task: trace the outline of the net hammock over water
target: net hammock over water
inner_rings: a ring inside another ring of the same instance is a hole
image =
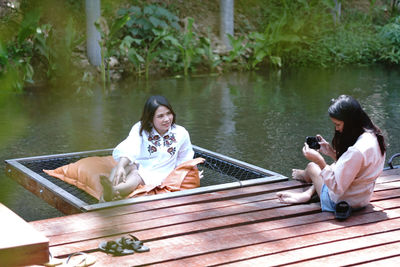
[[[223,184],[260,178],[268,176],[268,174],[262,173],[233,163],[212,155],[206,152],[195,150],[195,157],[201,157],[205,159],[204,163],[198,165],[199,170],[203,170],[203,177],[201,180],[201,187]],[[43,169],[51,170],[67,164],[75,162],[82,158],[86,157],[89,155],[84,155],[54,157],[44,159],[28,160],[20,161],[20,163],[34,172],[40,175],[49,181],[76,197],[90,205],[97,203],[99,201],[84,191],[59,179],[53,177],[43,172]],[[109,156],[111,152],[106,152],[95,155],[98,156]]]

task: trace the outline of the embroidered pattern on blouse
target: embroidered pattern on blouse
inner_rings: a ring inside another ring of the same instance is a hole
[[[171,135],[166,135],[163,137],[164,141],[164,146],[168,147],[172,145],[172,143],[176,143],[176,141],[174,133],[171,133]]]
[[[172,144],[177,142],[174,133],[169,134],[171,135],[165,135],[163,138],[163,145],[166,147],[168,147],[167,151],[171,156],[175,154],[176,152],[176,147],[171,147]],[[148,151],[150,155],[153,153],[157,152],[157,147],[160,147],[161,145],[161,137],[158,135],[149,135],[148,140],[151,144],[148,147]]]
[[[171,156],[175,154],[176,151],[176,147],[172,147],[168,148],[167,152],[171,155]]]
[[[148,147],[148,151],[150,155],[153,153],[157,152],[157,147],[160,147],[161,145],[160,139],[161,139],[159,135],[149,135],[148,140],[152,145],[149,145]]]

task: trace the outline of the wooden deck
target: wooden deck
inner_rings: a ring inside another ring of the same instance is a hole
[[[95,266],[132,266],[141,265],[184,266],[204,266],[221,265],[244,266],[276,266],[280,265],[323,266],[329,265],[336,266],[353,265],[372,266],[383,265],[392,266],[400,263],[400,169],[385,170],[378,180],[372,202],[366,209],[356,212],[346,221],[336,221],[332,213],[320,211],[319,203],[288,205],[279,203],[275,196],[276,191],[287,190],[303,190],[304,185],[296,181],[290,181],[239,188],[229,190],[135,204],[45,220],[30,222],[32,226],[49,238],[50,250],[53,256],[62,258],[79,251],[87,252],[97,259]],[[102,252],[97,249],[100,242],[114,239],[132,233],[142,240],[151,248],[151,252],[115,257]]]
[[[0,266],[23,266],[33,264],[39,264],[46,263],[49,256],[48,252],[49,244],[49,240],[42,234],[37,231],[30,225],[0,202]]]

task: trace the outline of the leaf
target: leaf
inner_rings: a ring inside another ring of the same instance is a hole
[[[132,6],[128,9],[130,13],[135,15],[136,16],[142,16],[142,11],[140,7],[136,6]]]
[[[38,25],[41,14],[38,10],[33,10],[27,13],[26,13],[21,24],[21,26],[20,30],[18,34],[18,42],[21,43],[31,35],[34,34]]]
[[[279,65],[277,66],[282,67],[282,64],[281,57],[275,56],[270,56],[270,59],[271,63],[275,64],[273,65]]]
[[[157,28],[160,27],[161,27],[162,23],[162,21],[157,18],[153,16],[151,16],[150,15],[149,20],[153,26]]]
[[[130,20],[130,18],[129,14],[127,14],[122,17],[115,20],[114,21],[111,26],[110,35],[110,39],[112,39],[115,34]]]
[[[145,7],[144,6],[143,13],[143,14],[148,15],[152,15],[154,13],[155,7],[154,5],[150,5]]]

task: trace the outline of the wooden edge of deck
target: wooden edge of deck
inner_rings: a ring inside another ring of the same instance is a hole
[[[24,166],[18,162],[14,160],[6,160],[6,171],[8,176],[9,176],[23,186],[29,191],[33,193],[37,196],[45,201],[65,214],[73,214],[81,212],[80,207],[87,205],[87,204],[58,186],[52,183],[40,175],[32,171]]]
[[[1,236],[0,241],[0,266],[22,266],[34,264],[42,264],[47,262],[49,258],[49,239],[31,225],[25,221],[5,206],[0,203],[0,232]]]

